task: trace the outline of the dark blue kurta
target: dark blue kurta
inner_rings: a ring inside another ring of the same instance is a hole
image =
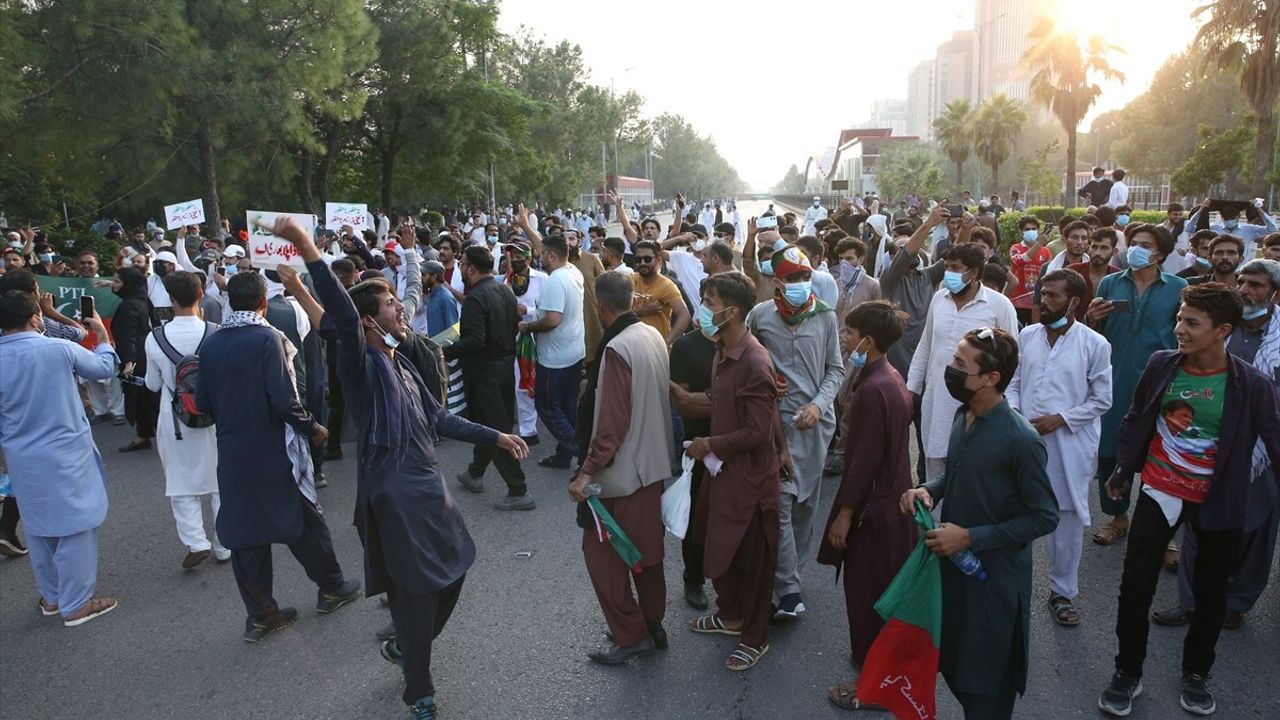
[[[1044,443],[1033,427],[1003,401],[966,428],[965,407],[958,409],[950,436],[945,476],[925,484],[936,502],[941,502],[941,520],[968,529],[972,547],[989,576],[985,581],[966,576],[950,562],[941,562],[943,599],[940,670],[954,691],[992,695],[1008,691],[1007,682],[1021,694],[1026,685],[1033,560],[1032,541],[1055,530],[1058,520],[1058,505],[1047,474],[1047,454]]]
[[[286,451],[285,424],[291,425],[301,436],[312,437],[319,426],[298,400],[286,366],[282,340],[274,329],[263,326],[225,328],[208,336],[201,351],[197,403],[202,410],[212,413],[217,425],[218,461],[217,473],[221,505],[215,524],[219,539],[228,549],[243,549],[274,543],[292,544],[302,533],[302,512],[292,466]]]
[[[434,454],[432,427],[443,436],[474,443],[496,444],[498,432],[446,413],[424,387],[422,379],[407,362],[394,362],[399,382],[391,391],[400,392],[408,413],[410,429],[400,458],[389,456],[373,467],[366,467],[365,459],[374,412],[372,393],[380,391],[376,369],[368,359],[363,328],[353,302],[323,260],[307,264],[316,290],[336,333],[338,377],[357,431],[359,470],[354,522],[365,549],[365,587],[369,597],[387,591],[391,583],[413,595],[438,591],[460,578],[473,565],[476,550],[461,514],[444,481]]]

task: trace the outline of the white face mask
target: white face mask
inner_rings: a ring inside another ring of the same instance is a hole
[[[383,341],[389,348],[394,349],[400,345],[400,340],[396,339],[390,332],[383,329],[376,319],[370,318],[374,323],[375,327],[381,332],[381,336]]]

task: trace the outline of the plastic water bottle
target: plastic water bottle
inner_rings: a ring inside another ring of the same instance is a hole
[[[981,563],[980,559],[971,550],[966,548],[950,555],[949,558],[954,565],[962,572],[966,575],[973,577],[981,581],[987,580],[987,574]]]
[[[585,486],[583,493],[587,496],[600,496],[602,493],[602,488],[600,484],[596,482],[594,482]]]

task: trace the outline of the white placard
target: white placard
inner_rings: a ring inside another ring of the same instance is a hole
[[[246,216],[249,232],[248,255],[253,266],[272,269],[281,264],[301,269],[305,263],[292,243],[277,237],[269,231],[258,227],[258,221],[272,227],[277,218],[284,216],[293,218],[310,237],[314,237],[316,217],[310,214],[288,213],[248,210]]]
[[[326,202],[326,213],[325,228],[338,233],[343,225],[349,225],[357,235],[363,230],[369,229],[367,204],[353,203],[342,203]]]
[[[191,225],[197,225],[205,222],[205,214],[202,199],[198,198],[193,200],[166,206],[164,209],[166,221],[166,229],[175,230]]]

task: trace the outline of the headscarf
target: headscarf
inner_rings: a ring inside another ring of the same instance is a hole
[[[122,282],[121,288],[112,291],[123,300],[134,298],[146,299],[148,296],[146,278],[142,271],[132,267],[125,267],[118,270],[116,274]]]

